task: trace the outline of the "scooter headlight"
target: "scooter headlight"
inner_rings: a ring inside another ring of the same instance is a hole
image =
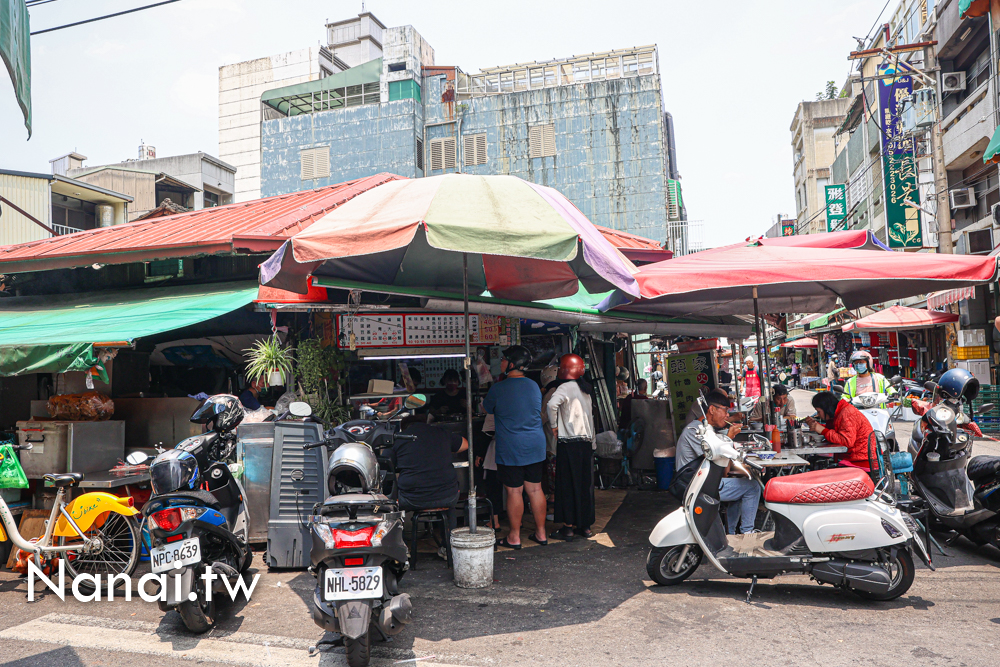
[[[371,538],[371,545],[374,547],[381,546],[382,540],[389,531],[390,529],[390,522],[386,521],[382,521],[378,525]]]

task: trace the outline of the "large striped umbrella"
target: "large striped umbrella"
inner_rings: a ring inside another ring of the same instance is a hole
[[[528,301],[572,296],[581,282],[591,294],[616,289],[634,297],[640,293],[633,275],[635,267],[619,253],[575,206],[556,190],[509,176],[479,176],[452,174],[419,179],[391,181],[355,197],[285,243],[261,268],[261,284],[306,294],[309,274],[372,284],[432,289],[462,294],[465,284],[463,258],[468,262],[468,288],[473,294],[488,291],[498,298]]]

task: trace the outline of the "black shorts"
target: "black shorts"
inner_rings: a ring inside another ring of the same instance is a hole
[[[545,460],[532,464],[521,466],[510,466],[497,463],[497,470],[500,481],[505,487],[514,488],[522,487],[525,482],[537,484],[541,483],[543,475]]]

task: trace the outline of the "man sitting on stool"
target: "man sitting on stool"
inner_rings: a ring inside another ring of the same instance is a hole
[[[748,533],[753,531],[760,495],[760,486],[753,479],[725,477],[720,484],[720,501],[729,503],[740,502],[740,512],[731,511],[737,509],[731,506],[727,511],[728,534],[736,534],[738,519],[742,526],[742,532]],[[708,406],[705,419],[708,427],[715,428],[717,432],[721,432],[728,426],[727,437],[734,438],[740,432],[740,425],[728,425],[730,400],[727,394],[719,389],[713,389],[705,396]],[[704,451],[696,431],[701,421],[696,419],[687,425],[678,439],[676,449],[676,469],[680,470],[686,464],[702,456]]]

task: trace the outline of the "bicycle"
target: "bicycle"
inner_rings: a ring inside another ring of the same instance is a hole
[[[114,580],[114,587],[118,588],[130,577],[138,564],[141,540],[138,522],[134,517],[140,513],[133,507],[133,499],[102,492],[86,493],[67,503],[67,490],[84,479],[84,473],[50,473],[42,477],[58,490],[42,537],[28,540],[23,537],[6,502],[0,496],[0,541],[6,541],[8,533],[14,546],[20,550],[19,558],[32,558],[39,571],[54,564],[60,556],[64,556],[65,567],[74,580],[79,574],[104,575],[102,579],[109,584],[115,575],[127,575]],[[93,593],[96,587],[93,582],[81,581],[79,587]],[[33,449],[30,445],[10,445],[15,452]]]

